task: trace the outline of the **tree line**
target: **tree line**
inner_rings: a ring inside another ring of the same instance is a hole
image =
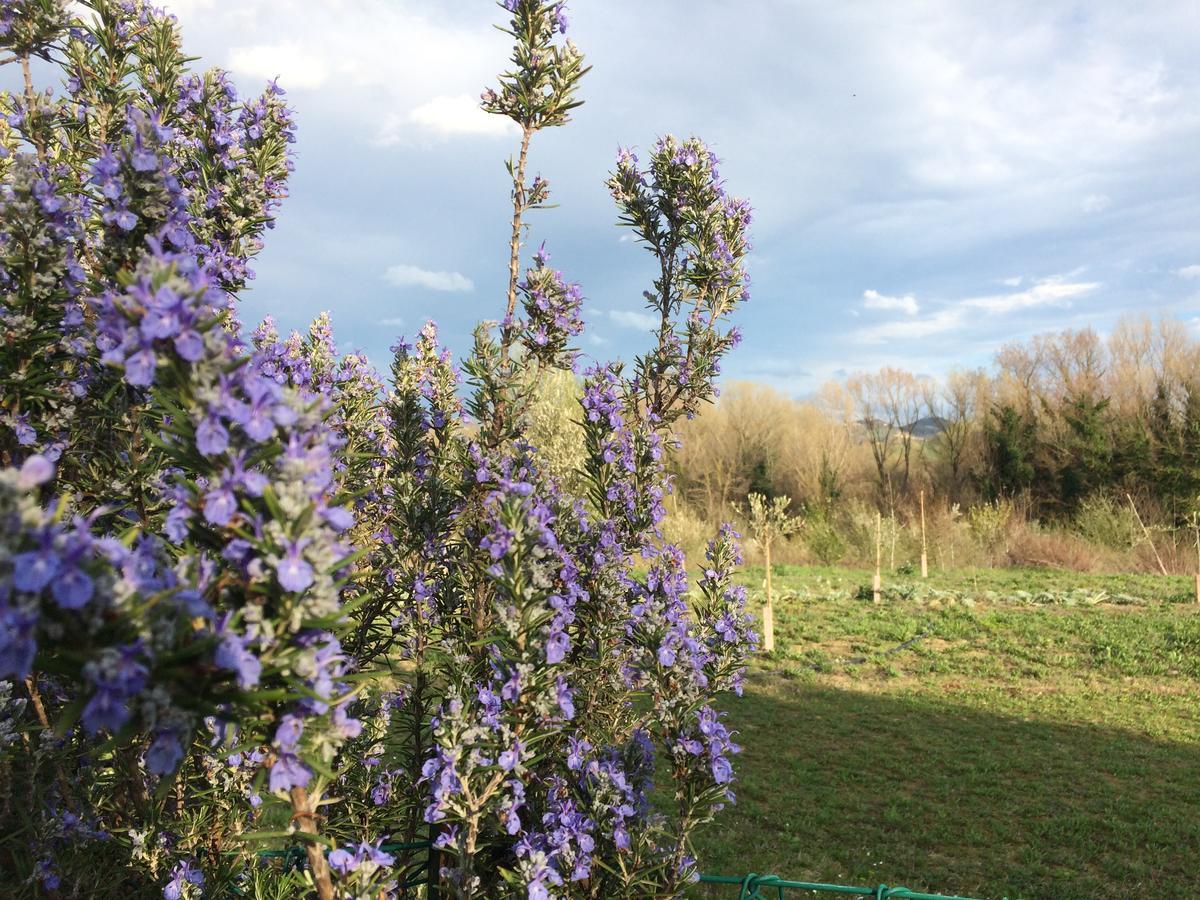
[[[1148,520],[1166,526],[1181,526],[1197,509],[1200,492],[1200,344],[1183,323],[1169,318],[1136,317],[1123,320],[1106,337],[1089,328],[1041,335],[1000,347],[990,368],[953,370],[939,380],[890,366],[829,383],[807,398],[795,400],[764,386],[746,382],[728,385],[720,401],[681,427],[682,448],[674,463],[678,495],[697,514],[714,521],[752,492],[791,496],[809,515],[830,512],[849,500],[874,502],[884,512],[911,508],[919,491],[945,504],[965,507],[1019,498],[1033,517],[1046,522],[1070,519],[1089,498],[1101,493],[1124,500],[1127,493]]]

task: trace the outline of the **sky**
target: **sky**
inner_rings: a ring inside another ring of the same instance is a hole
[[[935,377],[957,366],[985,366],[1002,343],[1047,331],[1090,326],[1103,334],[1124,314],[1168,315],[1200,329],[1200,30],[1200,6],[1193,2],[856,0],[851,4],[793,0],[574,0],[569,34],[591,62],[573,124],[535,136],[529,167],[548,179],[560,208],[531,214],[530,252],[544,239],[558,268],[583,285],[588,329],[580,347],[591,358],[630,358],[650,342],[641,292],[651,285],[651,258],[621,230],[604,184],[619,145],[647,149],[660,134],[697,135],[716,148],[730,193],[749,198],[755,209],[752,301],[738,314],[746,339],[725,365],[726,378],[753,379],[801,397],[831,378],[890,364]],[[299,120],[292,188],[242,307],[245,322],[271,313],[283,328],[302,327],[319,311],[330,310],[338,339],[386,368],[390,343],[434,318],[457,356],[466,352],[474,322],[503,314],[510,209],[504,161],[516,148],[512,124],[477,110],[477,97],[508,61],[508,38],[493,27],[504,13],[484,0],[162,0],[181,20],[186,50],[230,71],[245,94],[278,75]]]

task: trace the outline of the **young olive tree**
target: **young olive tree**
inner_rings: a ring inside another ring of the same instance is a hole
[[[769,499],[764,495],[751,492],[747,498],[747,504],[742,513],[747,522],[750,534],[762,550],[765,570],[765,600],[762,612],[763,630],[763,649],[769,652],[774,651],[774,629],[771,551],[775,541],[795,533],[803,526],[803,519],[787,514],[792,500],[786,496],[776,496]]]
[[[431,323],[397,345],[386,380],[359,354],[338,354],[328,318],[284,338],[269,320],[243,336],[237,299],[286,190],[294,128],[279,86],[242,101],[222,71],[190,72],[175,19],[140,0],[8,0],[0,5],[0,45],[23,70],[23,91],[0,95],[0,373],[0,866],[19,894],[395,898],[432,890],[458,897],[677,897],[695,873],[691,834],[731,800],[733,738],[715,704],[720,692],[737,689],[754,636],[732,571],[740,562],[736,533],[724,526],[710,544],[700,578],[690,587],[683,554],[660,536],[674,423],[713,398],[721,357],[739,341],[729,317],[747,298],[748,204],[726,195],[713,152],[697,139],[662,138],[643,162],[623,149],[607,182],[621,217],[655,259],[658,275],[645,297],[659,324],[652,346],[627,368],[615,362],[583,370],[576,408],[581,436],[569,474],[537,445],[536,404],[546,381],[574,377],[583,291],[553,267],[544,243],[524,265],[529,212],[547,204],[548,182],[525,172],[535,134],[568,122],[585,69],[561,2],[505,0],[513,63],[482,104],[522,130],[512,174],[509,285],[502,319],[481,324],[460,372]],[[34,82],[46,62],[64,74],[59,94]]]

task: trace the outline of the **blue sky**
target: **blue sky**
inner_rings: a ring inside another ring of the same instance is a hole
[[[622,237],[603,183],[619,143],[647,147],[662,133],[696,134],[716,147],[730,190],[754,204],[753,298],[741,317],[747,339],[726,367],[727,376],[765,381],[797,396],[850,371],[896,364],[925,375],[988,362],[1000,343],[1047,330],[1090,325],[1102,333],[1125,313],[1167,314],[1200,327],[1200,12],[1192,2],[818,2],[682,0],[578,0],[570,6],[571,35],[593,65],[574,124],[536,137],[530,167],[549,179],[560,209],[533,215],[533,243],[546,239],[556,265],[585,288],[588,355],[629,357],[645,344],[641,295],[651,276],[649,255]],[[180,17],[188,50],[231,70],[244,92],[277,74],[298,114],[298,157],[292,190],[243,306],[247,322],[271,312],[284,327],[300,327],[319,310],[330,309],[340,341],[363,348],[383,367],[393,338],[434,317],[457,354],[465,350],[474,321],[501,314],[509,211],[503,161],[515,143],[504,122],[476,111],[473,100],[507,61],[507,38],[491,27],[502,13],[484,0],[163,0]]]

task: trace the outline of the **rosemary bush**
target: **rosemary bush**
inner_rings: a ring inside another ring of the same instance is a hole
[[[0,5],[0,46],[23,71],[25,90],[0,98],[0,625],[0,864],[12,889],[35,896],[409,896],[431,840],[442,859],[436,889],[457,897],[676,896],[695,874],[690,835],[731,799],[733,741],[713,700],[738,685],[753,635],[732,572],[740,559],[734,532],[720,529],[690,590],[683,554],[660,536],[673,424],[713,397],[721,357],[739,340],[729,316],[747,298],[748,204],[725,195],[714,154],[698,140],[661,139],[643,162],[622,149],[608,184],[622,220],[655,258],[659,275],[644,296],[659,322],[651,347],[630,363],[575,370],[583,291],[552,266],[544,243],[526,262],[527,213],[547,204],[548,182],[525,173],[533,135],[568,122],[585,68],[560,2],[506,0],[513,63],[482,105],[520,126],[521,148],[512,160],[512,231],[504,317],[477,327],[472,352],[457,369],[431,323],[396,345],[388,379],[359,354],[339,355],[326,316],[305,333],[281,337],[270,320],[247,332],[237,318],[239,294],[286,191],[294,129],[283,90],[272,82],[259,97],[241,99],[223,71],[192,72],[174,18],[140,0],[5,0]],[[577,377],[580,442],[570,469],[543,464],[532,413],[544,380]],[[62,71],[62,90],[40,89],[33,77],[39,58]],[[305,866],[280,864],[289,847],[306,856]]]

